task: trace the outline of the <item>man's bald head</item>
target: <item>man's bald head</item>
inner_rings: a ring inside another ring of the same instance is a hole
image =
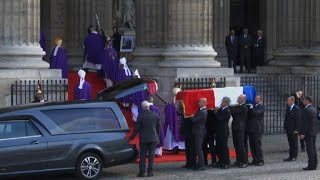
[[[242,104],[246,102],[246,98],[247,98],[245,94],[241,94],[238,98],[238,103],[241,104]]]
[[[205,98],[200,98],[198,104],[200,108],[205,107],[207,103],[207,99]]]

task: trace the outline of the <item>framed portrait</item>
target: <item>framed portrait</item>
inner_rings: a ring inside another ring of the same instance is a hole
[[[125,35],[121,37],[121,41],[120,52],[132,52],[134,47],[134,36],[132,35]]]

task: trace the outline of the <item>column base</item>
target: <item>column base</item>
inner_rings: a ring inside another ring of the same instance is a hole
[[[48,62],[42,60],[42,58],[45,54],[45,53],[40,47],[36,46],[20,46],[16,47],[0,47],[0,69],[45,69],[49,68],[49,63],[46,63]]]
[[[273,53],[273,59],[268,62],[268,65],[273,66],[320,66],[320,53],[319,49],[286,49]]]
[[[212,47],[174,47],[170,48],[140,48],[134,51],[135,61],[139,61],[144,60],[152,61],[157,60],[157,66],[165,68],[165,67],[170,68],[201,68],[220,67],[221,63],[215,60],[217,54]]]

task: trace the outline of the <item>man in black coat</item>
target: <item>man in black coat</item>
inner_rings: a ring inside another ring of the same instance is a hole
[[[257,33],[257,37],[254,44],[254,61],[257,66],[263,66],[264,63],[266,42],[265,37],[264,39],[262,30],[258,30]]]
[[[243,31],[243,34],[239,37],[240,49],[240,73],[244,72],[243,71],[243,66],[245,63],[248,73],[252,72],[251,71],[251,50],[253,43],[252,37],[248,34],[248,29],[245,28]]]
[[[205,137],[203,141],[203,145],[204,163],[206,165],[208,165],[208,156],[209,152],[211,156],[211,166],[215,166],[217,162],[217,160],[216,156],[217,156],[215,143],[217,126],[216,123],[215,112],[212,110],[208,110],[208,113],[206,123],[206,133]]]
[[[246,128],[246,124],[248,109],[245,103],[246,101],[246,95],[243,94],[238,97],[238,101],[239,105],[234,107],[230,108],[233,119],[232,126],[232,131],[233,141],[236,152],[236,161],[234,165],[240,168],[246,168],[248,163],[248,158],[247,153],[245,149],[244,142],[244,136]]]
[[[229,153],[228,143],[229,129],[228,125],[231,114],[229,107],[230,102],[230,98],[226,97],[225,96],[222,100],[221,107],[217,111],[215,115],[216,120],[217,132],[216,140],[217,148],[217,152],[219,160],[219,162],[216,167],[219,167],[223,169],[225,169],[229,168],[230,164]]]
[[[148,153],[148,177],[152,177],[153,175],[153,165],[155,153],[156,146],[159,142],[160,120],[158,116],[153,112],[149,110],[149,105],[148,101],[143,101],[141,106],[142,106],[143,111],[138,115],[137,122],[136,121],[134,132],[130,138],[132,141],[139,132],[140,150],[140,160],[139,167],[140,171],[138,175],[138,177],[144,177],[145,171],[145,170],[146,157]]]
[[[190,118],[192,122],[192,132],[194,140],[194,154],[197,160],[197,164],[196,165],[195,170],[205,170],[204,165],[204,160],[202,147],[204,138],[206,133],[206,128],[205,128],[207,116],[207,112],[206,107],[207,101],[205,98],[201,98],[199,101],[198,106],[199,104],[199,110],[195,116],[191,118]]]
[[[287,100],[287,105],[288,105],[285,116],[284,126],[285,132],[286,130],[289,146],[289,157],[283,160],[286,161],[296,161],[296,160],[298,153],[298,133],[300,129],[300,125],[301,121],[300,122],[301,116],[300,108],[296,105],[294,104],[295,100],[296,99],[292,96],[289,96]]]
[[[303,119],[300,133],[300,137],[301,139],[305,139],[307,152],[308,158],[308,165],[305,169],[304,167],[303,170],[316,170],[318,162],[317,157],[316,139],[317,129],[316,127],[317,123],[318,110],[312,105],[312,101],[311,97],[306,97],[304,98],[303,103],[305,107],[303,111]]]
[[[255,99],[255,105],[250,107],[249,112],[249,116],[247,124],[247,130],[249,137],[250,148],[251,150],[253,160],[251,164],[253,165],[260,166],[264,165],[264,162],[262,149],[261,144],[263,129],[263,125],[264,113],[265,109],[263,104],[262,103],[262,97],[261,95],[257,95]]]
[[[305,107],[303,103],[303,93],[302,91],[298,91],[294,93],[291,95],[295,97],[295,104],[300,108],[301,114],[301,121],[302,119],[303,114],[302,111],[303,111]],[[303,138],[304,139],[300,139],[300,143],[301,151],[304,152],[305,150],[305,139]]]
[[[236,72],[236,61],[238,53],[238,38],[239,37],[235,36],[235,32],[233,29],[229,32],[231,33],[225,38],[225,45],[227,50],[228,60],[228,67],[231,68],[233,67],[234,68],[234,72]]]

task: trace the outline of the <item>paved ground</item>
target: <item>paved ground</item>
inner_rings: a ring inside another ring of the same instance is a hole
[[[204,171],[198,172],[181,168],[183,164],[182,162],[178,163],[173,163],[157,164],[155,167],[155,178],[136,178],[137,168],[137,164],[132,164],[126,165],[105,169],[104,176],[100,179],[153,179],[158,180],[162,179],[169,180],[184,179],[182,180],[204,179],[227,180],[299,180],[299,179],[306,180],[320,180],[320,169],[315,171],[303,171],[302,168],[306,166],[306,153],[300,153],[297,162],[282,162],[282,159],[287,157],[287,153],[272,153],[265,155],[265,166],[260,167],[250,166],[244,169],[235,168],[231,168],[227,170],[222,170],[218,169],[208,168]],[[55,175],[53,176],[42,176],[32,177],[28,176],[19,178],[17,179],[23,179],[42,180],[44,179],[49,180],[72,180],[77,179],[71,175]]]

